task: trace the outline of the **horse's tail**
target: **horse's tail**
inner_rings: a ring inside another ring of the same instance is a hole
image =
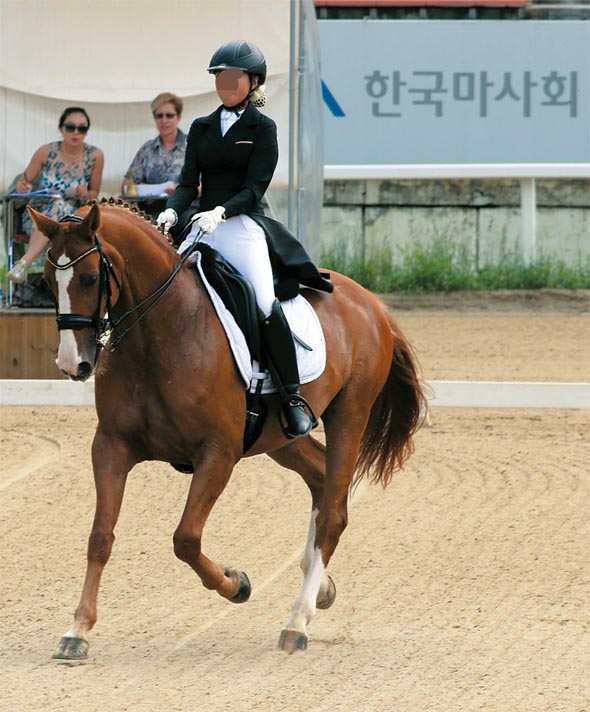
[[[414,451],[413,437],[421,425],[427,411],[427,400],[419,374],[417,360],[410,345],[392,317],[388,315],[394,338],[394,348],[388,378],[372,408],[367,425],[362,437],[354,482],[358,483],[363,476],[367,476],[371,481],[387,486],[396,470],[401,469],[408,458]]]

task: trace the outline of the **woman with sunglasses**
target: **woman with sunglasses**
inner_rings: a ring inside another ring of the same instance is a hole
[[[251,282],[262,317],[262,334],[266,358],[273,366],[282,391],[282,410],[286,423],[285,434],[290,438],[308,435],[312,427],[309,406],[299,393],[299,376],[292,333],[276,296],[272,263],[282,279],[281,299],[297,296],[300,283],[331,293],[333,284],[318,272],[300,243],[283,225],[265,216],[261,202],[274,174],[278,159],[276,123],[256,109],[265,104],[264,84],[267,73],[266,61],[260,49],[250,42],[232,41],[219,48],[210,60],[208,71],[215,76],[215,87],[222,104],[211,115],[194,120],[189,132],[186,156],[178,187],[157,220],[167,231],[178,222],[178,215],[187,209],[201,185],[200,212],[193,216],[193,228],[178,250],[182,253],[198,240],[213,247]]]
[[[141,145],[125,175],[121,187],[121,192],[125,194],[130,183],[158,185],[170,183],[164,190],[170,196],[175,190],[185,158],[187,135],[179,128],[183,107],[183,100],[169,91],[158,95],[151,103],[151,110],[159,135]],[[164,203],[157,204],[145,202],[138,205],[155,218],[162,208]]]
[[[84,142],[85,137],[90,127],[90,120],[86,111],[79,107],[70,107],[65,109],[59,120],[58,127],[63,139],[42,146],[36,150],[30,162],[16,185],[16,191],[25,194],[30,193],[34,186],[39,189],[46,189],[53,198],[32,198],[28,204],[45,215],[57,221],[66,215],[74,213],[82,204],[97,198],[101,186],[104,158],[103,151]],[[48,244],[48,240],[35,226],[26,210],[23,216],[23,229],[29,236],[29,243],[23,258],[17,261],[13,267],[7,274],[7,278],[18,283],[25,282],[27,272],[34,260],[41,254]]]

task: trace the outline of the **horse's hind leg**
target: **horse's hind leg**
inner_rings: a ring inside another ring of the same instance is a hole
[[[63,660],[80,660],[87,657],[88,645],[87,633],[95,626],[97,615],[97,598],[102,572],[110,556],[115,537],[113,532],[119,515],[128,473],[134,463],[130,458],[127,448],[121,443],[112,442],[97,431],[93,444],[92,450],[96,496],[96,507],[94,521],[88,543],[86,575],[80,600],[75,613],[73,625],[62,637],[57,652],[51,657]]]
[[[326,448],[324,444],[311,437],[296,440],[291,444],[281,449],[267,454],[279,464],[298,473],[306,483],[311,493],[312,503],[310,519],[305,547],[300,562],[300,567],[305,577],[308,572],[312,561],[316,532],[316,520],[320,503],[323,493],[326,468]],[[330,607],[335,600],[336,590],[332,578],[326,574],[321,582],[316,603],[316,608],[325,609]]]
[[[350,487],[356,467],[362,433],[366,425],[370,409],[372,390],[370,385],[364,389],[358,385],[356,397],[351,389],[341,392],[322,417],[326,434],[326,474],[315,522],[315,535],[309,564],[302,588],[294,604],[290,618],[279,639],[279,647],[288,652],[307,648],[307,626],[316,612],[318,597],[327,577],[326,570],[348,520],[347,506]]]
[[[308,572],[312,561],[316,532],[316,519],[323,492],[326,467],[326,449],[324,444],[311,437],[295,440],[292,444],[273,452],[268,453],[277,463],[298,473],[306,483],[310,491],[312,499],[312,507],[306,543],[300,563],[300,567],[305,577]],[[316,608],[327,609],[333,604],[336,596],[335,584],[329,575],[325,574],[321,583],[316,602]]]
[[[327,609],[335,602],[336,589],[333,579],[326,571],[326,566],[318,564],[316,522],[324,495],[326,464],[326,447],[312,437],[296,441],[288,446],[268,454],[284,467],[294,470],[303,478],[310,490],[312,497],[312,509],[305,548],[300,563],[304,576],[303,588],[294,606],[290,622],[282,632],[278,647],[289,652],[307,647],[307,636],[306,627],[317,609]]]

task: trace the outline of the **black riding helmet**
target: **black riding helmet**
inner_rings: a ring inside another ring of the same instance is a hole
[[[267,71],[266,61],[263,54],[257,46],[250,42],[239,40],[235,40],[222,45],[213,55],[209,63],[208,72],[213,73],[231,68],[241,69],[251,75],[259,77],[259,85],[263,85],[266,79]]]

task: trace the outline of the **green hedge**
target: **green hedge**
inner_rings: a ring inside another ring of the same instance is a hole
[[[467,290],[532,289],[549,288],[590,289],[590,259],[584,262],[581,257],[576,267],[566,265],[564,261],[541,256],[533,264],[527,265],[519,254],[506,253],[499,264],[475,268],[464,247],[443,237],[427,245],[416,244],[413,248],[402,251],[395,261],[391,252],[385,251],[376,258],[364,260],[361,256],[346,257],[334,250],[322,251],[321,268],[342,272],[372,291],[379,293],[396,292],[416,293]]]

